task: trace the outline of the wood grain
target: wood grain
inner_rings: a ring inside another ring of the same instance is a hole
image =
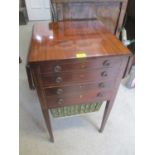
[[[92,82],[96,81],[100,81],[102,80],[103,82],[109,80],[115,80],[115,78],[117,74],[118,69],[116,70],[112,69],[114,68],[110,68],[108,69],[99,69],[86,71],[72,72],[67,73],[67,72],[60,73],[48,74],[43,74],[41,75],[42,87],[52,86],[56,86],[69,84],[72,85],[77,83]],[[60,79],[62,80],[57,80]]]
[[[89,91],[90,90],[98,90],[98,91],[102,90],[100,91],[105,90],[109,90],[113,88],[115,83],[114,81],[109,81],[105,82],[101,81],[99,81],[96,83],[97,82],[91,83],[83,83],[85,84],[81,83],[83,84],[80,83],[80,84],[65,86],[64,85],[59,87],[57,87],[45,88],[45,95],[48,96],[52,96],[52,95],[56,96],[65,95],[63,96],[69,95],[69,96],[75,93],[79,93],[78,94]]]
[[[85,59],[80,59],[64,61],[60,61],[44,62],[39,64],[40,66],[40,70],[41,74],[43,74],[55,72],[67,72],[74,71],[74,72],[82,70],[86,70],[102,68],[102,69],[107,68],[115,67],[116,69],[120,66],[121,62],[121,57],[107,58],[102,58],[103,57],[99,58],[95,58]],[[58,67],[59,69],[56,68]]]
[[[120,82],[122,77],[126,75],[130,69],[132,58],[131,52],[113,35],[106,29],[102,23],[94,21],[63,21],[65,22],[51,23],[41,23],[34,26],[28,59],[28,76],[31,87],[33,81],[38,94],[42,111],[50,137],[51,141],[54,141],[48,110],[53,108],[79,104],[91,104],[92,102],[107,101],[106,107],[101,126],[100,131],[103,131],[114,102]],[[85,57],[79,58],[75,55],[83,52]]]
[[[53,5],[55,9],[52,9],[52,12],[54,12],[54,16],[52,16],[52,20],[57,21],[72,20],[70,21],[76,20],[74,21],[81,20],[101,20],[105,27],[118,37],[119,37],[120,31],[120,27],[121,29],[122,25],[126,10],[126,7],[124,7],[124,4],[127,5],[128,0],[53,0],[55,1],[50,0]]]
[[[31,43],[29,55],[28,59],[29,63],[34,62],[49,61],[56,60],[77,59],[76,54],[81,52],[85,53],[87,58],[94,57],[113,56],[126,55],[126,54],[130,55],[130,54],[129,50],[125,47],[123,45],[118,39],[107,30],[106,29],[102,23],[98,21],[79,21],[81,22],[73,21],[62,21],[64,22],[50,23],[49,24],[45,23],[35,24],[33,30],[32,40]]]
[[[47,96],[46,98],[47,102],[47,106],[50,108],[61,107],[68,105],[85,104],[86,104],[99,101],[104,101],[109,100],[112,94],[109,90],[109,92],[107,91],[100,91],[96,90],[98,91],[91,90],[91,91],[86,92],[79,95],[80,94],[73,94],[72,97],[56,96],[58,97],[52,96]],[[62,100],[62,101],[60,104],[59,101]]]

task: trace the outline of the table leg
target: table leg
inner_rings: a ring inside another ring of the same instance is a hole
[[[101,126],[99,130],[99,132],[103,132],[103,131],[105,127],[105,125],[109,116],[110,113],[113,106],[114,100],[112,99],[113,100],[108,100],[106,104],[106,106],[104,112],[102,121]]]
[[[50,141],[53,142],[54,142],[54,137],[52,131],[51,124],[50,120],[49,113],[48,109],[42,109],[42,111],[45,121],[47,127],[50,137]]]

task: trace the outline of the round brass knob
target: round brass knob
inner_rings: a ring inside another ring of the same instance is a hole
[[[64,92],[63,89],[59,88],[58,88],[56,93],[59,95],[63,93]]]
[[[83,95],[78,96],[81,98],[79,99],[83,98]]]
[[[64,102],[64,100],[62,99],[58,99],[58,103],[57,101],[58,104],[63,104]]]
[[[100,84],[99,82],[99,87],[102,88],[106,87],[105,86],[103,82],[101,82]]]
[[[107,60],[106,59],[103,63],[103,66],[110,66],[110,62]]]
[[[99,92],[97,95],[97,97],[103,97],[103,93]]]
[[[57,72],[61,72],[62,71],[62,67],[58,65],[56,67],[55,65],[54,71]]]
[[[56,79],[56,83],[60,83],[64,80],[60,77],[57,77]]]
[[[108,75],[106,71],[105,71],[101,73],[101,76],[105,77],[108,76]]]

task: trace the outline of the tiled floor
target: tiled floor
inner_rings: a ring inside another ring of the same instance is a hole
[[[37,96],[35,91],[29,90],[28,85],[25,69],[25,64],[31,36],[32,27],[33,23],[28,23],[28,25],[20,26],[20,55],[23,60],[22,64],[19,65],[20,83],[20,98],[19,102],[20,110],[20,155],[88,155],[134,155],[134,97],[134,89],[128,89],[122,84],[119,89],[115,102],[114,106],[104,131],[102,134],[97,131],[100,125],[104,108],[103,105],[99,112],[73,117],[60,118],[56,119],[51,118],[55,139],[55,143],[53,144],[49,142],[49,138],[42,115]]]

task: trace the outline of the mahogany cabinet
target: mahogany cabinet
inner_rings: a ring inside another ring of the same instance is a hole
[[[54,141],[49,115],[49,111],[55,117],[61,117],[73,115],[90,112],[98,111],[102,105],[103,101],[107,101],[100,130],[98,131],[102,132],[111,110],[122,78],[128,73],[132,59],[132,55],[128,49],[110,32],[105,27],[102,22],[93,20],[95,21],[63,21],[52,23],[40,23],[34,25],[30,48],[28,56],[27,68],[27,72],[30,88],[32,89],[36,88],[40,100],[40,104],[50,137],[51,141]]]

